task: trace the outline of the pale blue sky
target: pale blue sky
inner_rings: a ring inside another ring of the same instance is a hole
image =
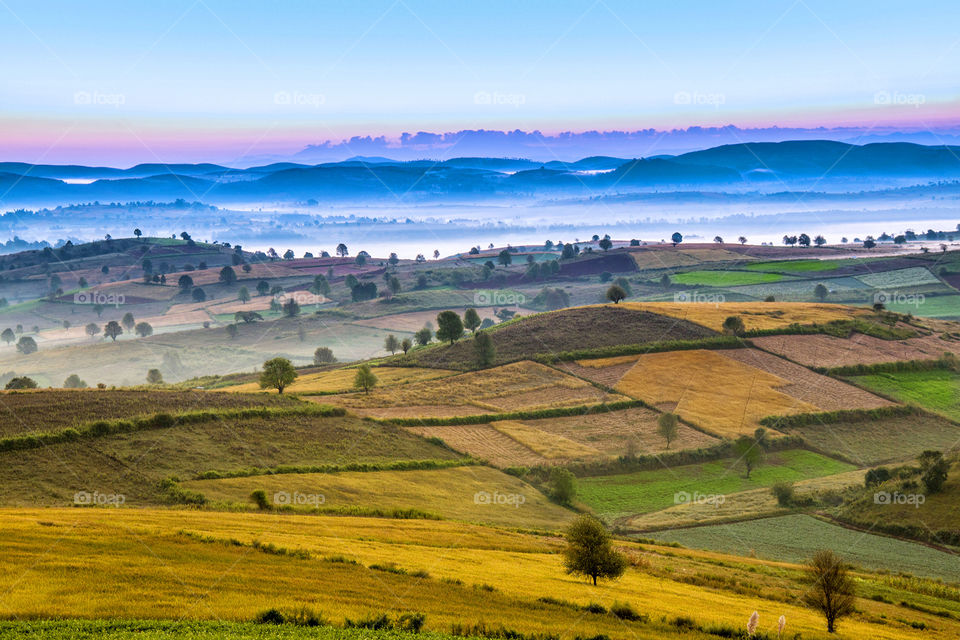
[[[189,0],[90,2],[1,0],[0,5],[0,59],[4,60],[0,97],[0,153],[7,159],[67,159],[84,152],[102,159],[157,156],[168,160],[171,150],[219,147],[232,153],[294,150],[308,143],[354,135],[482,128],[562,130],[663,128],[729,124],[744,126],[898,123],[922,127],[957,121],[960,5],[955,2],[849,2],[825,1],[633,2],[612,0],[564,2],[484,1],[265,2]]]

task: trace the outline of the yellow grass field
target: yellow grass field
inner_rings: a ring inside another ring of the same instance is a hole
[[[498,421],[490,424],[494,429],[533,451],[540,456],[549,460],[582,459],[599,457],[603,456],[599,450],[574,441],[559,435],[540,430],[528,423],[516,421]]]
[[[293,393],[339,393],[352,391],[356,370],[352,367],[299,376],[285,391]],[[379,386],[389,386],[436,379],[456,373],[441,369],[402,367],[374,367],[372,370],[377,377]],[[241,385],[225,388],[224,391],[235,392],[252,392],[261,390],[258,383],[246,383]]]
[[[725,624],[741,630],[753,610],[759,613],[762,631],[768,632],[784,614],[790,635],[800,633],[805,640],[827,638],[821,616],[795,603],[804,589],[795,566],[697,551],[618,542],[636,564],[618,581],[603,581],[596,588],[562,570],[559,539],[454,522],[141,509],[10,509],[0,512],[7,543],[0,547],[1,614],[15,618],[53,617],[248,620],[268,607],[293,608],[308,605],[336,623],[373,613],[424,611],[428,630],[448,631],[452,623],[503,625],[522,632],[588,637],[602,632],[615,640],[673,637],[668,625],[658,626],[660,617],[688,616],[700,625]],[[862,597],[857,602],[857,614],[841,623],[839,636],[847,640],[944,640],[956,638],[960,630],[957,621]],[[625,602],[652,619],[647,625],[535,601],[544,596],[580,604]],[[418,575],[402,575],[367,568],[387,562]],[[860,589],[875,589],[883,578],[863,573]],[[258,551],[255,543],[303,552],[297,555]],[[893,603],[917,597],[892,587],[886,592]],[[930,608],[952,610],[951,602],[928,597]],[[339,556],[359,564],[323,560]],[[725,581],[703,581],[720,572]],[[926,630],[911,628],[910,622],[925,624]]]
[[[670,268],[680,266],[689,266],[707,262],[749,261],[754,258],[723,249],[693,249],[687,250],[643,249],[631,251],[630,255],[641,270],[652,269]]]
[[[461,425],[408,427],[407,431],[429,438],[434,437],[440,438],[450,447],[473,457],[501,467],[544,465],[549,461],[514,439],[499,431],[489,424]]]
[[[759,426],[759,420],[765,416],[813,412],[818,411],[818,407],[792,397],[779,390],[791,383],[782,378],[726,357],[720,352],[704,350],[691,350],[642,355],[614,388],[625,394],[642,400],[665,410],[673,411],[682,417],[717,435],[728,437],[751,433]]]
[[[254,490],[263,489],[271,498],[280,491],[290,496],[323,496],[321,507],[332,508],[358,507],[390,511],[394,509],[416,509],[451,519],[506,526],[540,527],[551,530],[561,527],[572,519],[573,513],[554,504],[535,488],[514,477],[492,468],[480,466],[467,466],[436,470],[385,471],[303,474],[285,474],[184,482],[181,486],[202,492],[209,500],[250,504],[249,496]],[[484,495],[522,496],[522,503],[510,508],[484,501]]]
[[[760,329],[776,329],[795,323],[803,324],[824,323],[836,320],[850,319],[860,315],[869,315],[869,310],[831,304],[792,302],[767,303],[763,302],[685,303],[671,302],[623,302],[627,308],[651,312],[690,321],[718,331],[722,330],[722,323],[727,317],[736,315],[741,317],[747,330]]]
[[[433,416],[432,406],[442,415],[459,415],[497,413],[553,407],[588,405],[623,400],[622,396],[605,392],[584,381],[546,366],[528,360],[493,368],[446,377],[441,384],[427,380],[389,387],[377,387],[368,394],[356,393],[328,397],[324,401],[352,409],[402,409],[406,407],[417,407],[430,412],[412,415]],[[464,407],[475,407],[471,413],[463,414]],[[401,411],[397,416],[410,414]]]

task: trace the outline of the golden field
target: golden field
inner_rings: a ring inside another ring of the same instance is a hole
[[[342,393],[354,390],[355,368],[344,368],[300,376],[284,390],[288,392],[305,394],[316,393]],[[378,380],[378,385],[385,386],[421,381],[431,380],[453,374],[454,372],[441,369],[405,367],[373,367],[372,369]],[[258,383],[253,382],[229,387],[223,390],[231,392],[242,392],[262,391]]]
[[[622,579],[595,587],[562,571],[559,539],[454,522],[165,510],[99,509],[10,509],[0,512],[7,542],[0,548],[1,615],[18,618],[51,617],[248,620],[264,608],[311,606],[334,622],[371,613],[417,611],[427,613],[427,629],[445,631],[454,623],[503,625],[522,632],[590,636],[601,632],[615,639],[675,637],[667,620],[684,615],[703,625],[722,623],[741,630],[752,612],[759,612],[762,631],[770,631],[780,614],[786,617],[789,631],[809,640],[827,638],[821,617],[793,603],[803,589],[796,566],[682,549],[617,542],[632,557],[632,565]],[[863,597],[857,601],[858,614],[841,622],[839,637],[852,640],[949,639],[960,633],[960,624],[952,620]],[[625,602],[650,617],[651,623],[627,622],[562,606],[536,602],[542,596],[579,604]],[[957,611],[956,602],[916,594],[884,584],[882,577],[864,573],[858,582],[862,594],[882,593],[892,602],[920,600],[938,610]],[[408,575],[367,568],[388,559]],[[927,625],[926,631],[910,627],[910,622]]]
[[[800,324],[826,323],[837,320],[844,320],[870,314],[871,310],[832,304],[793,302],[733,302],[711,303],[651,302],[623,302],[627,308],[651,312],[693,322],[718,331],[722,330],[723,321],[729,316],[740,316],[747,330],[778,329],[795,323]]]
[[[719,436],[730,437],[752,433],[759,425],[759,420],[767,416],[814,412],[818,411],[818,407],[796,399],[779,390],[791,383],[782,378],[726,357],[720,352],[704,350],[691,350],[647,354],[639,357],[636,363],[613,389],[662,409],[675,412],[681,417]]]

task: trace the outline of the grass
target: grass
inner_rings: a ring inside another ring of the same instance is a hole
[[[908,298],[894,300],[887,304],[887,309],[900,313],[911,313],[918,316],[934,318],[960,319],[960,295],[942,295],[938,296],[925,296],[920,304],[916,304]]]
[[[451,459],[459,457],[447,449],[412,435],[397,427],[375,424],[352,417],[332,418],[306,414],[236,419],[214,419],[207,422],[184,424],[164,429],[124,433],[48,446],[36,449],[0,453],[0,481],[5,487],[1,503],[8,505],[71,505],[76,492],[83,491],[125,495],[127,504],[139,506],[164,503],[170,498],[159,482],[174,476],[184,480],[206,471],[230,471],[238,468],[396,461],[402,460]]]
[[[344,368],[300,376],[285,390],[290,393],[313,394],[340,393],[354,390],[355,368]],[[389,386],[412,382],[430,380],[451,374],[455,372],[438,369],[427,369],[408,367],[374,367],[373,372],[377,377],[379,386]],[[247,383],[227,388],[232,392],[252,392],[261,390],[258,383]]]
[[[455,522],[140,509],[27,509],[3,511],[5,534],[16,543],[0,547],[4,614],[22,619],[52,618],[209,620],[221,625],[247,621],[268,608],[291,609],[307,606],[335,624],[384,613],[392,617],[411,611],[425,612],[427,632],[449,632],[454,624],[469,626],[483,622],[494,631],[501,626],[522,633],[589,638],[603,633],[613,640],[629,640],[673,637],[706,638],[696,631],[679,635],[671,621],[678,616],[692,617],[695,625],[741,626],[753,609],[767,622],[785,614],[791,631],[807,638],[825,637],[822,618],[796,603],[805,588],[797,568],[696,551],[617,542],[634,559],[623,578],[594,586],[562,569],[559,539]],[[857,601],[858,615],[843,622],[842,635],[852,640],[954,639],[960,627],[954,620],[865,598]],[[864,596],[883,589],[892,602],[922,603],[932,610],[960,611],[960,603],[886,586],[882,577],[866,575],[858,584]],[[649,622],[621,620],[613,615],[583,611],[592,602],[608,609],[618,601],[651,618]],[[383,565],[387,557],[393,564],[390,571],[368,569],[369,565]],[[921,632],[907,623],[921,622],[932,628]],[[287,626],[270,630],[285,635]]]
[[[858,280],[873,288],[880,289],[890,289],[919,286],[940,283],[939,279],[924,267],[912,267],[908,268],[856,276]]]
[[[722,330],[723,321],[728,317],[736,315],[741,317],[747,330],[781,329],[793,324],[827,323],[836,320],[844,320],[871,313],[867,310],[831,304],[799,302],[730,302],[714,303],[682,302],[627,302],[621,304],[628,308],[647,311],[693,322],[717,331]]]
[[[795,260],[777,261],[757,262],[741,267],[748,270],[767,272],[767,271],[789,273],[800,273],[828,271],[837,269],[842,263],[836,260]]]
[[[220,640],[227,638],[238,640],[378,640],[384,637],[384,633],[365,629],[341,628],[329,626],[313,627],[286,625],[267,625],[248,622],[192,621],[119,621],[60,620],[36,622],[0,622],[0,638],[20,638],[27,637],[39,640],[133,640],[167,640],[171,638],[182,638],[192,640]],[[396,640],[422,638],[418,634],[393,631],[388,635]],[[448,635],[430,634],[431,640],[453,637]]]
[[[368,394],[360,393],[336,396],[324,396],[323,401],[380,417],[425,417],[451,415],[471,415],[481,413],[495,413],[594,404],[624,400],[619,396],[607,393],[584,381],[541,364],[523,361],[489,369],[452,376],[439,380],[426,380],[390,387],[377,387]]]
[[[292,407],[303,403],[294,398],[274,396],[268,397],[247,394],[231,396],[194,391],[138,390],[100,390],[96,389],[70,390],[38,390],[0,393],[0,437],[43,431],[47,432],[74,427],[90,421],[137,417],[159,413],[170,413],[214,409],[226,409],[261,406]]]
[[[572,348],[585,349],[668,340],[696,339],[715,335],[710,331],[690,322],[680,322],[655,314],[626,309],[621,305],[598,306],[570,308],[554,312],[529,316],[490,329],[489,334],[493,341],[496,353],[495,363],[500,364],[568,351]],[[474,369],[476,360],[472,342],[468,337],[450,345],[439,345],[412,351],[407,357],[397,359],[402,362],[424,366],[461,369]]]
[[[253,491],[263,489],[270,498],[277,492],[307,495],[321,495],[325,498],[320,506],[329,509],[343,509],[360,508],[373,510],[416,509],[453,519],[517,527],[554,529],[561,527],[572,518],[572,513],[550,502],[536,489],[516,478],[487,467],[472,466],[434,470],[353,472],[332,474],[291,474],[183,482],[185,488],[203,493],[209,500],[250,504],[249,496]],[[484,492],[491,495],[524,496],[520,505],[487,504],[474,498]]]
[[[814,424],[781,429],[787,433],[801,436],[812,445],[823,451],[829,451],[862,465],[871,465],[912,458],[927,450],[946,450],[957,446],[960,441],[960,427],[937,416],[919,413],[916,415],[884,418],[862,421],[844,421],[825,424]]]
[[[636,364],[614,385],[615,390],[653,405],[676,412],[681,417],[715,434],[730,436],[753,432],[763,417],[815,411],[815,406],[792,397],[778,390],[790,383],[786,380],[713,351],[697,350],[650,354],[639,357]]]
[[[931,370],[927,371],[912,371],[853,377],[849,379],[869,389],[891,397],[901,402],[914,404],[934,412],[939,413],[953,420],[960,420],[960,374],[947,370]]]
[[[602,456],[600,451],[587,445],[573,441],[563,436],[543,431],[528,423],[507,420],[492,423],[492,427],[501,433],[544,458],[549,460],[566,459],[583,459]]]
[[[849,562],[867,568],[886,568],[922,576],[942,578],[952,581],[960,581],[960,558],[919,544],[847,529],[806,515],[789,515],[781,517],[731,524],[684,529],[658,534],[657,538],[678,542],[687,546],[741,554],[755,552],[758,557],[780,559],[791,562],[804,562],[817,550],[828,546]]]
[[[768,455],[765,463],[753,471],[749,480],[745,478],[742,470],[737,468],[733,459],[619,475],[582,478],[578,481],[578,498],[605,518],[611,520],[666,508],[676,504],[675,497],[678,492],[709,494],[730,494],[770,486],[778,482],[792,482],[816,477],[827,476],[852,470],[854,466],[805,450],[790,450]]]
[[[676,284],[697,286],[722,287],[778,282],[783,279],[783,275],[776,273],[761,273],[742,271],[712,270],[705,271],[701,270],[675,274],[671,277],[671,281]]]

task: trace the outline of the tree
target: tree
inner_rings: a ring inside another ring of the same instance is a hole
[[[150,384],[163,384],[163,378],[161,373],[159,369],[153,368],[147,371],[146,381]]]
[[[133,314],[130,312],[128,312],[122,317],[121,322],[122,326],[128,331],[134,327],[136,323]]]
[[[599,241],[599,247],[605,251],[609,250],[613,245],[613,244],[609,237],[605,237]]]
[[[6,327],[0,335],[0,338],[9,345],[14,342],[16,338],[14,333],[12,329]]]
[[[745,326],[741,317],[739,316],[730,316],[725,319],[722,325],[723,333],[727,335],[732,335],[737,336],[742,335],[745,331]]]
[[[311,293],[315,295],[321,295],[327,297],[329,297],[331,290],[328,280],[323,274],[317,274],[310,288]]]
[[[80,378],[77,374],[70,374],[65,380],[63,384],[64,388],[78,389],[88,387],[87,383]]]
[[[627,295],[626,291],[620,286],[615,284],[609,287],[606,292],[606,298],[616,304],[623,300]]]
[[[374,388],[378,381],[377,377],[372,371],[369,365],[364,364],[358,367],[357,371],[354,378],[354,388],[364,391],[365,395],[369,393],[370,389]]]
[[[148,337],[153,334],[153,328],[149,323],[145,322],[141,322],[136,324],[134,328],[134,332],[139,336],[143,338]]]
[[[802,232],[799,236],[797,241],[799,245],[805,247],[809,247],[811,243],[811,240],[808,234]]]
[[[338,256],[342,257],[346,257],[349,253],[347,246],[343,243],[339,243],[336,248],[336,252]]]
[[[115,342],[117,337],[123,333],[123,329],[120,324],[115,321],[109,321],[104,327],[103,331],[105,336],[109,337]]]
[[[259,313],[252,311],[239,311],[234,314],[234,322],[242,321],[247,324],[252,323],[263,320],[263,317]]]
[[[430,343],[433,336],[433,333],[431,329],[427,327],[424,327],[416,332],[414,335],[414,339],[419,346],[425,346]]]
[[[313,360],[314,364],[318,366],[328,364],[334,363],[337,361],[331,349],[327,347],[319,347],[314,351]]]
[[[202,302],[206,300],[206,293],[201,287],[197,287],[193,289],[191,296],[195,302]]]
[[[295,317],[300,314],[301,310],[300,306],[294,298],[289,298],[284,302],[282,307],[284,315],[287,317]]]
[[[16,346],[17,350],[24,355],[28,355],[36,352],[38,349],[37,343],[32,337],[24,336],[19,339]]]
[[[752,471],[762,463],[764,453],[761,445],[752,438],[745,435],[737,439],[734,444],[734,448],[737,459],[737,463],[745,469],[747,479],[749,479]]]
[[[559,503],[565,505],[571,505],[576,497],[576,480],[574,474],[566,468],[559,466],[553,466],[550,471],[549,481],[550,497]]]
[[[100,327],[95,323],[91,323],[86,324],[85,330],[86,334],[92,338],[100,332]]]
[[[825,285],[819,282],[814,289],[814,295],[819,301],[824,301],[829,293],[829,291]]]
[[[570,526],[566,534],[567,545],[564,551],[564,563],[567,573],[584,575],[591,578],[595,587],[599,578],[617,579],[626,571],[627,563],[625,556],[612,548],[609,534],[599,521],[588,515],[580,515]]]
[[[233,268],[229,266],[224,266],[219,273],[219,281],[231,286],[233,284],[237,281],[237,276]]]
[[[385,349],[392,354],[399,350],[400,344],[398,340],[394,334],[390,334],[385,338],[384,345]]]
[[[188,275],[184,274],[179,277],[178,282],[178,286],[181,290],[186,291],[192,288],[194,284],[192,278]]]
[[[270,285],[268,281],[264,280],[261,280],[257,283],[256,288],[258,295],[262,296],[267,295],[270,289]]]
[[[741,236],[738,238],[738,242],[742,245],[745,245],[747,242],[748,241],[746,237],[745,236]]]
[[[876,241],[871,237],[867,237],[867,239],[863,241],[863,247],[867,249],[872,249],[876,247]]]
[[[94,305],[93,304],[93,309],[96,314],[97,314],[98,318],[102,317],[102,314],[106,307],[102,304],[98,303]]]
[[[683,238],[682,234],[678,232],[674,232],[671,237],[672,244],[675,246],[683,242]]]
[[[495,359],[495,348],[492,339],[486,331],[481,331],[474,334],[474,348],[478,366],[485,367],[492,365]]]
[[[722,237],[718,235],[714,237],[714,242],[717,244],[724,244],[724,241]]]
[[[505,267],[511,265],[512,261],[512,254],[506,249],[504,249],[499,252],[498,256],[498,260],[499,264]]]
[[[263,366],[263,370],[260,376],[259,385],[262,388],[276,388],[279,394],[283,393],[284,388],[294,381],[297,377],[297,373],[290,361],[286,358],[278,357],[265,362]]]
[[[823,235],[817,235],[814,239],[814,243],[818,248],[821,247],[827,243],[827,242]]]
[[[236,324],[228,324],[225,328],[226,332],[231,340],[237,339],[238,332],[238,328]]]
[[[8,381],[5,386],[5,389],[9,390],[26,389],[36,389],[38,386],[34,380],[26,376],[21,376],[19,377],[15,377]]]
[[[663,414],[659,417],[657,430],[658,434],[664,438],[669,449],[671,442],[676,439],[678,432],[678,420],[675,414],[668,412]]]
[[[474,334],[481,323],[481,320],[477,311],[473,308],[468,308],[465,312],[463,318],[463,326]]]
[[[921,465],[924,470],[921,479],[925,487],[928,494],[935,494],[941,491],[948,477],[949,465],[940,452],[932,452],[937,454],[933,459],[925,462],[921,457]]]
[[[238,292],[238,299],[244,304],[250,300],[251,298],[250,294],[246,286],[241,286]]]
[[[828,632],[834,634],[837,620],[853,613],[854,609],[856,587],[840,557],[828,550],[819,550],[814,556],[806,568],[810,585],[801,600],[809,607],[822,613],[826,619]]]
[[[400,347],[404,354],[407,354],[410,349],[412,348],[413,344],[412,340],[409,338],[405,338],[401,340]]]
[[[142,232],[139,228],[135,228],[133,232],[136,238],[137,237],[138,239],[142,236]]]
[[[451,345],[464,334],[464,327],[459,315],[452,311],[443,311],[437,317],[437,322],[438,328],[436,332],[437,339],[443,341],[449,341]]]

